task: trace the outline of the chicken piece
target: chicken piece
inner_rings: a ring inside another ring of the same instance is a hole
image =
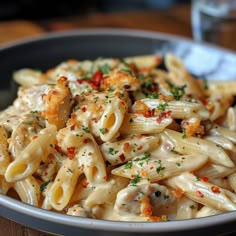
[[[56,86],[52,89],[51,89],[47,95],[43,96],[43,99],[45,103],[45,112],[42,113],[44,118],[48,120],[49,123],[54,125],[56,126],[58,130],[65,127],[67,121],[69,117],[73,102],[72,101],[71,95],[69,87],[69,83],[66,77],[62,76],[58,79]]]
[[[81,206],[82,205],[76,204],[75,205],[69,208],[67,212],[67,215],[77,216],[87,218],[92,218],[91,215],[91,211],[90,209],[86,209]]]
[[[136,185],[131,184],[127,187],[121,190],[117,195],[114,209],[119,215],[142,216],[152,218],[156,215],[165,214],[168,212],[168,208],[176,199],[175,195],[167,188],[156,183],[143,182]]]
[[[112,90],[119,89],[129,91],[135,91],[139,89],[140,85],[140,84],[137,78],[133,76],[128,72],[120,70],[114,70],[108,74],[108,77],[101,81],[101,88],[104,90]]]
[[[8,152],[8,141],[7,143],[8,134],[6,130],[3,126],[0,126],[0,175],[4,175],[7,167],[10,163],[10,154]],[[0,185],[1,187],[1,183]]]
[[[37,137],[37,135],[41,129],[45,128],[45,120],[41,117],[37,111],[32,112],[27,114],[23,116],[21,120],[13,131],[10,139],[9,140],[9,150],[14,159],[15,158],[24,150],[24,149],[30,142],[33,138]]]

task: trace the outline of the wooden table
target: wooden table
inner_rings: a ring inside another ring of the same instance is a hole
[[[180,5],[168,10],[162,11],[139,11],[116,13],[93,13],[75,16],[46,20],[35,22],[19,20],[4,22],[0,22],[0,46],[6,43],[12,42],[16,40],[28,38],[34,36],[45,34],[48,32],[57,31],[62,31],[74,29],[103,27],[122,28],[127,28],[147,30],[172,34],[192,38],[190,15],[190,9],[189,5]],[[14,236],[21,235],[30,236],[34,235],[39,236],[45,236],[50,235],[18,224],[2,217],[0,217],[0,236]],[[230,45],[228,45],[229,49]]]

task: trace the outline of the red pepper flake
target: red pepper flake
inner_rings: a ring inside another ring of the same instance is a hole
[[[124,107],[126,104],[123,100],[121,103]]]
[[[93,89],[97,89],[97,86],[92,82],[94,81],[89,80],[85,80]]]
[[[68,148],[67,149],[67,154],[69,159],[72,160],[75,156],[75,147],[70,147]]]
[[[209,180],[210,179],[206,176],[202,176],[204,177],[201,177],[201,180],[204,182],[208,182]]]
[[[71,126],[70,128],[71,132],[73,130],[75,130],[75,124]]]
[[[125,157],[123,153],[120,155],[119,156],[120,159],[123,163],[125,161]]]
[[[62,152],[62,147],[58,145],[55,145],[55,147],[56,151],[61,152]]]
[[[141,145],[136,149],[138,150],[142,150],[143,148],[143,146]]]
[[[94,153],[90,152],[89,151],[88,156],[92,156],[93,154]]]
[[[92,118],[92,122],[93,121],[96,123],[98,123],[99,119],[95,117],[96,118]]]
[[[200,191],[196,191],[197,196],[201,198],[205,197],[204,196],[204,194]]]
[[[88,111],[87,110],[87,108],[85,106],[80,109],[84,112]]]
[[[154,169],[154,166],[152,166],[151,165],[150,170]]]
[[[77,79],[77,81],[80,85],[81,84],[83,83],[83,79]]]
[[[82,182],[82,187],[85,188],[87,188],[89,184],[89,182],[85,181]]]
[[[123,150],[124,152],[128,152],[130,149],[130,144],[127,142],[125,142],[123,146]]]
[[[156,120],[159,125],[162,121],[164,119],[160,117],[159,117],[156,119]]]
[[[83,142],[84,144],[88,143],[88,139],[84,139]]]
[[[172,111],[168,111],[166,112],[162,112],[156,120],[159,125],[162,121],[162,120],[171,116]]]
[[[57,90],[53,90],[52,93],[53,95],[57,95],[58,93],[58,91]]]
[[[48,174],[48,172],[46,172],[45,171],[44,176],[47,176]]]
[[[142,169],[141,170],[141,174],[140,172],[141,176],[147,176],[147,171],[146,171]]]
[[[155,109],[150,110],[149,108],[147,111],[145,111],[143,115],[145,116],[143,117],[150,118],[148,117],[153,117],[155,114]]]
[[[102,72],[103,71],[99,70],[95,72],[93,76],[93,81],[94,85],[98,87],[103,79],[104,79],[102,73]]]
[[[32,137],[34,138],[32,139],[37,139],[39,137],[36,135]]]
[[[184,193],[184,192],[181,188],[177,187],[174,192],[174,195],[178,198],[180,198]]]
[[[215,193],[220,193],[221,192],[219,187],[215,186],[212,186],[211,189],[212,192]]]

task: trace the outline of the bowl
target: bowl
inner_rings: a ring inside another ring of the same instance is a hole
[[[38,37],[5,45],[0,48],[0,71],[1,83],[0,94],[1,98],[0,105],[0,110],[10,105],[16,96],[17,86],[12,79],[12,73],[16,70],[26,67],[37,68],[41,70],[45,70],[52,67],[69,58],[73,58],[81,60],[86,59],[94,59],[98,57],[120,57],[151,54],[163,54],[171,52],[180,57],[186,65],[188,69],[193,75],[210,79],[236,79],[236,54],[232,51],[217,47],[210,44],[201,44],[194,42],[189,39],[172,35],[148,31],[133,30],[127,29],[115,29],[102,28],[98,29],[75,30],[57,33],[51,33]],[[231,212],[213,216],[195,219],[161,222],[124,222],[90,219],[70,216],[41,209],[26,204],[0,194],[0,215],[26,226],[47,232],[65,235],[93,235],[99,236],[112,235],[116,236],[147,235],[173,235],[177,236],[206,234],[209,235],[221,235],[236,231],[236,212]]]

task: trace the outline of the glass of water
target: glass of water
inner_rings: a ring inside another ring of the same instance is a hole
[[[192,22],[192,31],[194,40],[202,42],[207,42],[211,43],[227,48],[232,49],[236,51],[236,0],[192,0],[191,12]]]

